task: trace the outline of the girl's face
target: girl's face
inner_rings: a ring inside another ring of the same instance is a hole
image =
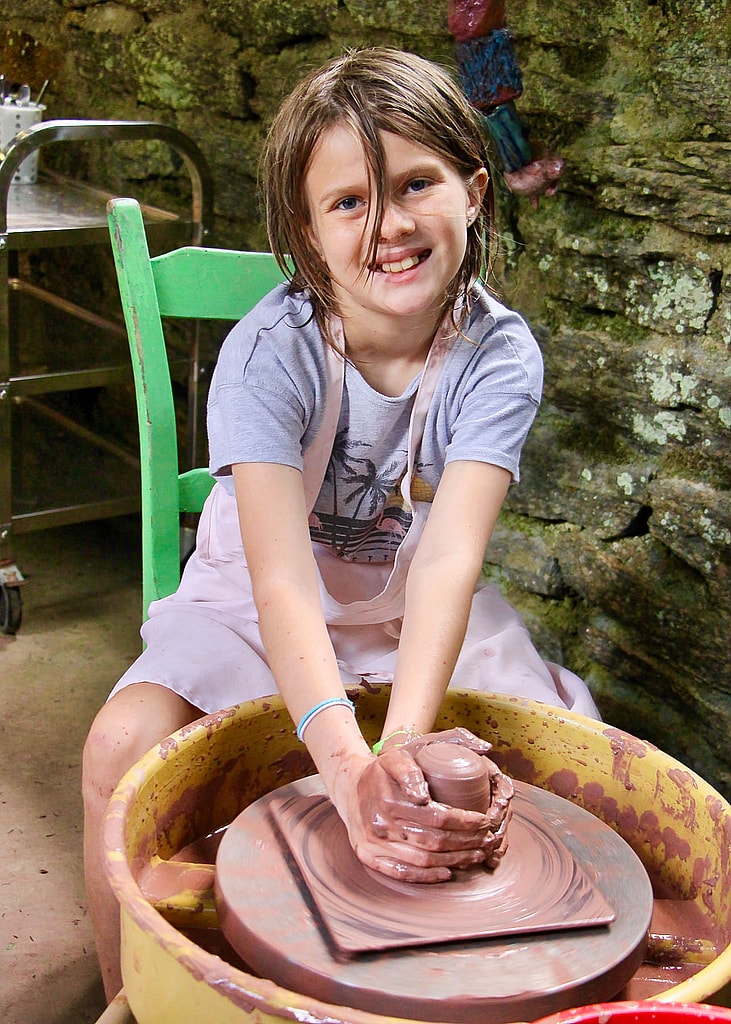
[[[325,131],[314,151],[305,182],[311,218],[310,235],[330,274],[349,341],[355,332],[402,332],[408,323],[418,331],[420,320],[426,333],[433,331],[444,302],[445,290],[461,267],[466,248],[468,223],[476,217],[488,180],[487,171],[481,167],[467,184],[451,163],[427,148],[390,132],[381,134],[386,161],[384,211],[375,262],[368,257],[375,210],[370,196],[374,188],[359,139],[348,128],[338,125]]]

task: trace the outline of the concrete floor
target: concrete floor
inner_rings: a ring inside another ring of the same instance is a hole
[[[23,588],[23,622],[15,638],[0,635],[0,680],[4,709],[0,722],[0,1020],[5,1024],[92,1024],[105,1009],[82,878],[82,817],[80,775],[82,745],[90,722],[117,678],[138,653],[141,599],[139,524],[134,516],[35,532],[16,538],[15,560],[28,581]]]

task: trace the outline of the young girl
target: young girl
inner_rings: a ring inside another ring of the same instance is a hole
[[[146,649],[117,685],[94,722],[85,748],[86,860],[87,884],[107,993],[120,988],[116,908],[102,871],[98,823],[120,776],[154,744],[204,713],[280,690],[362,862],[381,872],[413,881],[442,881],[453,868],[498,857],[505,809],[488,816],[434,804],[408,742],[430,730],[448,685],[520,695],[597,717],[588,689],[575,675],[540,660],[520,619],[491,586],[476,586],[488,541],[509,484],[518,477],[519,453],[538,406],[542,379],[540,351],[521,318],[495,301],[479,282],[492,203],[485,145],[478,118],[451,79],[430,62],[400,51],[378,49],[349,53],[307,77],[286,100],[269,133],[262,164],[269,238],[280,265],[293,267],[290,282],[277,288],[233,329],[222,348],[209,393],[210,470],[217,481],[200,521],[197,546],[175,595],[154,604],[143,630]],[[365,744],[344,687],[370,680],[392,684],[382,746],[377,757]],[[459,730],[450,737],[485,752],[490,746]]]

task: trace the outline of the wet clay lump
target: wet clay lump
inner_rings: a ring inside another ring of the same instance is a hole
[[[448,743],[434,743],[416,752],[415,759],[424,774],[433,800],[455,807],[487,813],[491,802],[491,790],[487,764],[485,758],[466,747]]]

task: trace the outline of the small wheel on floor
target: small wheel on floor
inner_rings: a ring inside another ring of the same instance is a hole
[[[22,619],[22,599],[19,587],[0,584],[0,633],[8,635],[14,635],[20,627]]]

